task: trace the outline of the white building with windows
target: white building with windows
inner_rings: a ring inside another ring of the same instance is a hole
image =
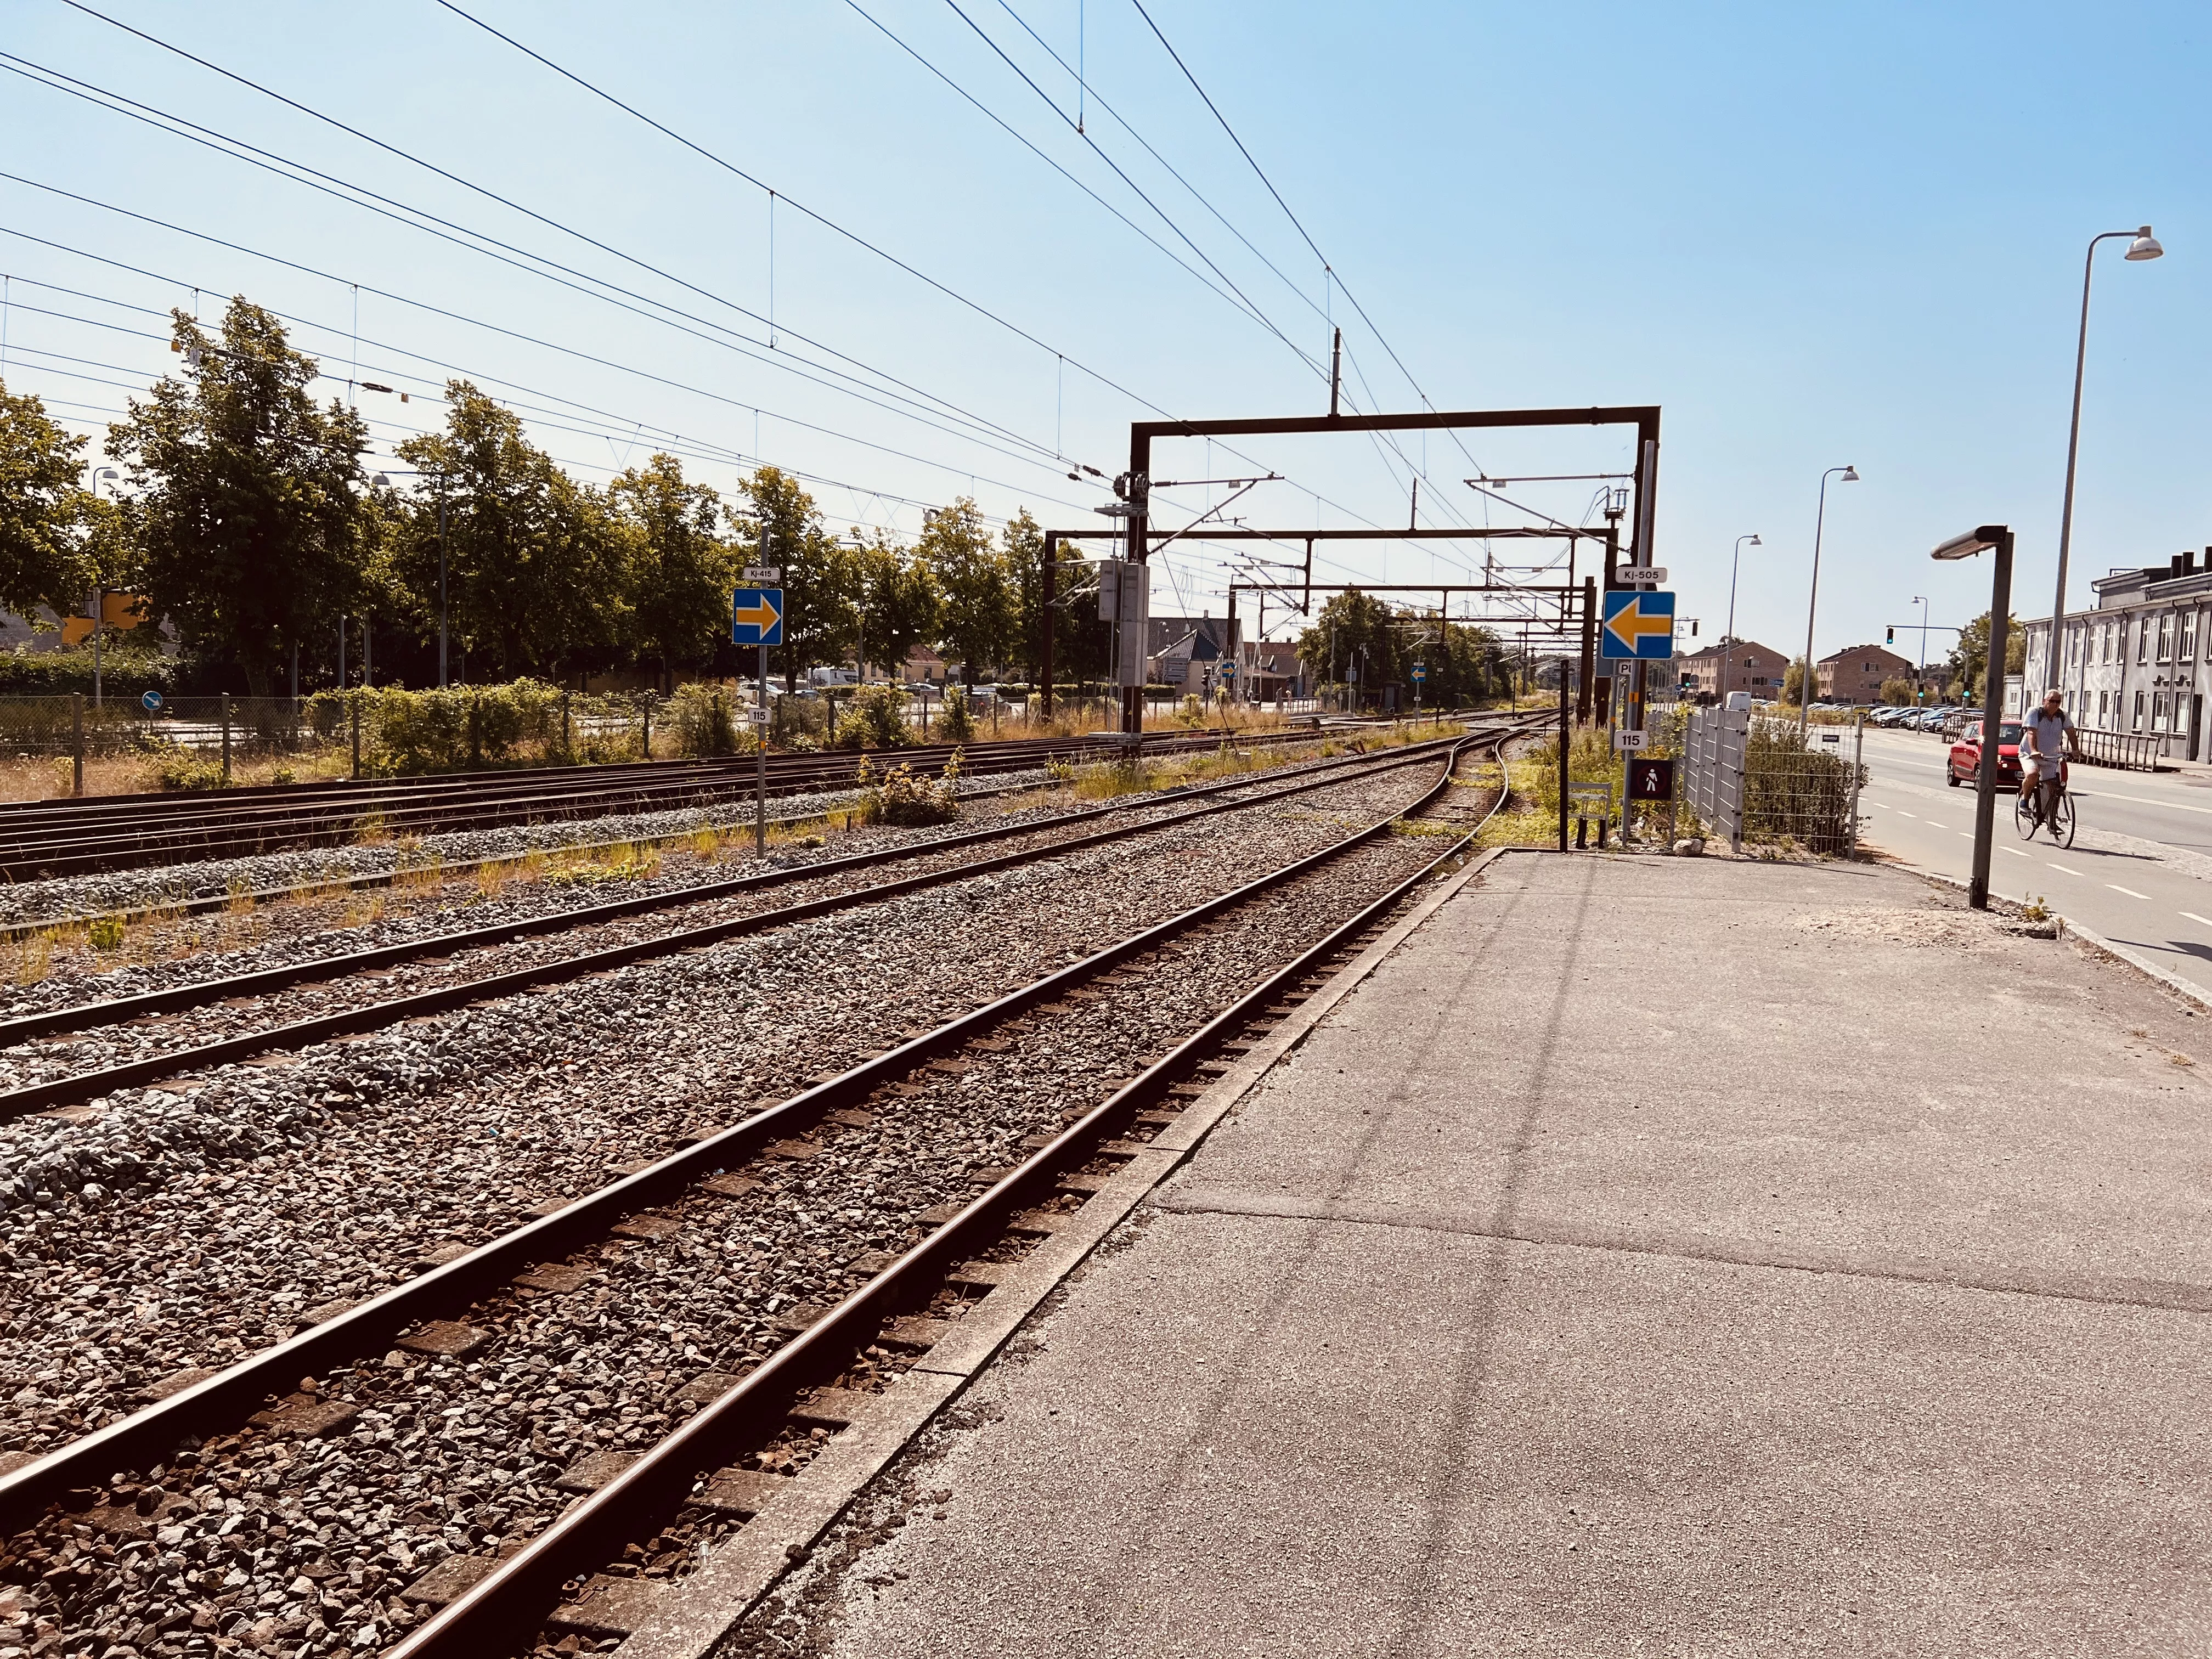
[[[2176,555],[2164,566],[2114,570],[2093,582],[2094,608],[2069,616],[2057,674],[2051,673],[2049,618],[2027,622],[2023,698],[2036,700],[2056,684],[2076,723],[2084,728],[2153,738],[2162,758],[2207,759],[2206,697],[2212,690],[2212,661],[2205,661],[2204,642],[2212,638],[2212,547],[2201,558],[2196,552]]]

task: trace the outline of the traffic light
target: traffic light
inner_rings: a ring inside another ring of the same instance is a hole
[[[1887,629],[1886,643],[1893,645],[1895,638],[1895,628],[1892,626]]]

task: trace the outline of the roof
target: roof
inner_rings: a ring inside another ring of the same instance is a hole
[[[1869,643],[1844,647],[1818,659],[1819,665],[1825,665],[1853,657],[1886,658],[1891,662],[1910,669],[1911,662],[1887,647]]]
[[[1155,654],[1161,657],[1185,656],[1195,661],[1207,661],[1218,659],[1221,653],[1218,643],[1209,635],[1201,629],[1194,629],[1189,633],[1164,647]]]

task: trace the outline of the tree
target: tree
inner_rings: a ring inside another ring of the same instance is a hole
[[[963,496],[931,517],[918,544],[918,555],[931,574],[942,605],[939,625],[941,647],[948,657],[960,660],[963,684],[973,686],[979,665],[1003,663],[1012,640],[1016,611],[1006,557],[990,539],[975,501]]]
[[[625,471],[609,486],[609,502],[629,543],[624,560],[631,642],[639,653],[657,659],[663,690],[669,689],[674,670],[709,659],[728,626],[730,599],[738,569],[732,547],[718,534],[723,510],[718,492],[707,485],[685,483],[679,461],[665,454],[655,454],[643,469]]]
[[[501,675],[559,674],[584,661],[608,659],[628,629],[623,537],[604,495],[576,482],[524,439],[519,417],[463,380],[447,382],[447,429],[405,441],[397,452],[423,474],[394,563],[434,633],[438,607],[440,496],[443,495],[449,629],[466,647],[492,655]]]
[[[1382,602],[1352,587],[1328,599],[1313,624],[1301,632],[1297,645],[1298,654],[1310,678],[1317,684],[1340,684],[1356,680],[1364,694],[1376,687],[1403,681],[1397,613]]]
[[[915,556],[895,545],[881,530],[864,540],[856,528],[852,562],[858,610],[858,641],[863,669],[869,661],[890,668],[895,676],[915,647],[938,637],[940,610],[929,571]]]
[[[747,562],[779,568],[784,599],[783,645],[776,655],[788,689],[794,688],[799,672],[818,662],[840,656],[854,636],[855,605],[849,552],[823,530],[815,501],[793,477],[769,465],[758,468],[744,486],[750,508],[742,515],[732,511],[732,520],[752,535],[745,554]]]
[[[291,349],[276,317],[239,297],[228,305],[217,342],[182,310],[173,313],[173,338],[190,364],[183,378],[165,377],[110,430],[107,446],[137,495],[132,517],[144,558],[144,583],[155,612],[169,617],[189,649],[237,664],[254,695],[269,695],[273,676],[307,631],[349,605],[359,571],[364,422],[335,400],[319,411],[305,390],[319,372],[315,361]]]
[[[1912,681],[1900,678],[1885,679],[1881,690],[1881,700],[1884,704],[1894,707],[1911,704],[1915,699],[1915,687]]]
[[[1795,705],[1802,702],[1802,689],[1806,683],[1804,658],[1801,656],[1791,660],[1785,671],[1781,701],[1785,703]]]
[[[78,534],[90,499],[78,483],[81,453],[88,441],[68,434],[48,417],[36,395],[13,396],[0,382],[0,607],[25,617],[36,627],[47,625],[36,614],[41,606],[65,615],[82,602],[91,584]]]
[[[1983,696],[1982,676],[1987,656],[1990,613],[1987,610],[1963,628],[1949,657],[1949,667],[1970,701],[1979,701]],[[2024,672],[2026,641],[2017,617],[2010,617],[2008,624],[2005,672],[2011,674]]]

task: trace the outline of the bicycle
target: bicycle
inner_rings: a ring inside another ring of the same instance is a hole
[[[2015,797],[2015,825],[2023,841],[2032,841],[2039,830],[2049,826],[2053,842],[2063,848],[2070,848],[2077,824],[2070,792],[2067,787],[2067,768],[2063,761],[2057,777],[2041,779],[2034,791]],[[2047,817],[2043,799],[2047,790],[2052,797]]]

